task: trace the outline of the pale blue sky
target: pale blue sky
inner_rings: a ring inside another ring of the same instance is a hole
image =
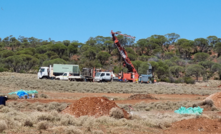
[[[56,41],[71,40],[77,40],[84,43],[91,37],[94,37],[99,35],[104,36],[110,36],[111,30],[122,32],[136,37],[136,40],[143,38],[146,38],[154,34],[158,34],[162,35],[174,32],[180,34],[181,38],[193,39],[202,37],[205,38],[210,35],[215,35],[221,38],[221,19],[220,15],[221,11],[221,0],[0,0],[0,38],[3,38],[7,36],[12,35],[17,38],[19,35],[27,37],[35,37],[39,39],[47,40],[50,38]]]

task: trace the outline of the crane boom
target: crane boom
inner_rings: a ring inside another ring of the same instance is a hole
[[[128,69],[128,73],[124,73],[123,75],[123,79],[127,79],[128,81],[132,81],[134,82],[137,78],[138,80],[139,75],[138,75],[137,71],[133,65],[127,54],[127,53],[124,48],[120,45],[119,41],[115,35],[115,34],[119,34],[119,33],[111,31],[113,42],[114,40],[114,43],[123,59],[123,63],[124,67],[126,67]],[[134,37],[126,35],[122,35],[124,36],[131,37],[129,38],[134,38]]]

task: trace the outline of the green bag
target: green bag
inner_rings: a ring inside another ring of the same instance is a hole
[[[192,107],[187,108],[180,106],[182,107],[177,110],[175,110],[175,113],[182,114],[197,114],[198,115],[202,114],[203,110],[203,108],[198,107],[200,106],[196,107],[192,108]]]

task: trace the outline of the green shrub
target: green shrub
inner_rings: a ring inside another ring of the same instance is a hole
[[[182,78],[178,78],[178,79],[173,82],[175,83],[184,83],[184,79]]]
[[[26,73],[24,72],[26,71],[22,70],[18,73]]]
[[[188,84],[195,84],[195,80],[190,77],[184,77],[184,82]]]
[[[5,71],[4,68],[0,67],[0,72],[4,72]]]
[[[169,78],[162,78],[161,81],[164,82],[170,82]]]

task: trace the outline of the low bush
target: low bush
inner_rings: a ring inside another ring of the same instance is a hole
[[[24,125],[24,126],[33,127],[33,122],[30,120],[25,120]]]
[[[39,130],[43,130],[41,129],[46,130],[48,127],[48,122],[46,121],[41,121],[37,123],[37,129]]]
[[[211,107],[214,105],[213,101],[211,100],[205,100],[203,103],[203,105],[207,105]]]
[[[44,113],[42,114],[37,117],[38,121],[46,120],[47,121],[53,121],[54,119],[53,115],[52,115],[48,113]]]
[[[45,108],[41,105],[37,105],[37,110],[39,111],[43,111],[44,109]]]
[[[92,134],[103,134],[105,133],[101,130],[96,130],[92,131]]]
[[[6,128],[7,130],[7,125],[5,121],[4,120],[0,120],[0,132],[3,132]]]
[[[184,77],[184,82],[188,84],[195,84],[195,80],[190,77]]]
[[[65,134],[84,134],[82,133],[84,132],[79,129],[73,126],[69,126],[71,127],[67,127],[65,130]]]
[[[43,98],[48,98],[48,95],[44,94],[41,94],[40,97]]]
[[[0,67],[0,72],[4,72],[6,70],[4,68]]]
[[[122,110],[123,109],[117,108],[119,107],[115,107],[111,109],[109,114],[111,118],[112,117],[116,119],[119,119],[124,118],[124,114]]]

